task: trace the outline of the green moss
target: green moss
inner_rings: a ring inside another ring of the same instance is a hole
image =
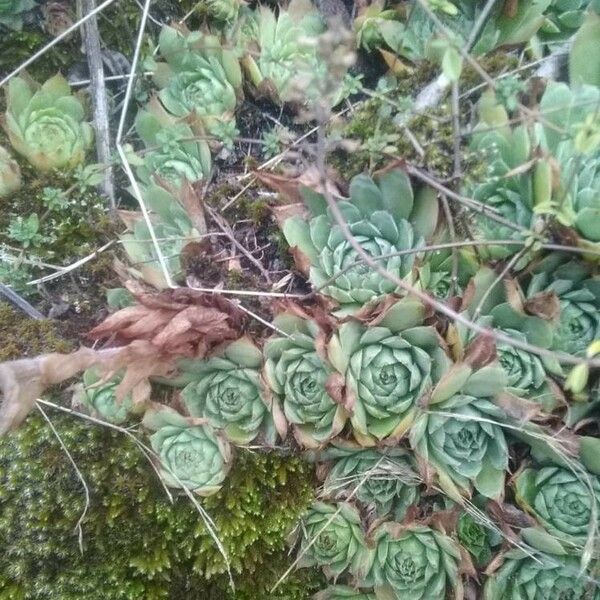
[[[284,539],[312,499],[312,469],[302,460],[238,450],[230,477],[220,493],[201,502],[215,522],[221,540],[229,556],[237,590],[235,595],[229,590],[223,560],[189,499],[179,496],[171,506],[149,465],[130,439],[117,432],[91,426],[64,415],[51,414],[53,422],[85,478],[91,494],[91,503],[83,525],[83,557],[79,551],[75,526],[85,506],[83,488],[52,432],[40,418],[31,416],[24,426],[0,442],[0,599],[121,600],[262,599],[307,600],[322,581],[314,571],[300,571],[289,576],[278,594],[270,595],[269,590],[290,564]]]
[[[502,50],[478,58],[477,61],[481,68],[493,78],[506,72],[514,69],[519,66],[519,60],[517,55],[508,53]],[[465,63],[460,80],[460,86],[463,91],[481,84],[483,81],[479,72],[475,70],[471,64]]]
[[[54,352],[66,353],[73,349],[73,345],[61,337],[62,323],[52,320],[39,320],[29,319],[8,304],[0,302],[0,338],[2,342],[0,346],[0,361],[12,360],[29,356],[35,356],[43,353]]]

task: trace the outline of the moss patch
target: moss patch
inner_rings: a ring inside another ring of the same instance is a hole
[[[276,595],[268,592],[290,564],[285,538],[313,497],[312,469],[300,459],[238,451],[231,474],[220,493],[203,501],[203,505],[214,520],[231,562],[237,589],[236,595],[229,591],[223,560],[189,499],[180,496],[171,506],[147,461],[131,441],[121,434],[76,421],[65,415],[51,414],[51,418],[83,474],[91,491],[91,505],[83,525],[84,556],[80,554],[74,528],[85,505],[81,484],[48,426],[35,415],[20,429],[0,442],[0,599],[125,600],[259,599],[308,600],[323,581],[315,571],[301,571],[291,575]]]

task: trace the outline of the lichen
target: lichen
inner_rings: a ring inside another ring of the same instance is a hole
[[[291,574],[275,595],[268,592],[291,563],[286,548],[286,537],[313,498],[313,469],[299,459],[239,450],[226,486],[215,496],[203,501],[203,506],[215,522],[219,537],[228,553],[237,591],[235,595],[229,590],[224,561],[194,507],[186,497],[178,497],[171,506],[148,463],[130,439],[119,433],[88,425],[69,416],[52,413],[51,418],[84,477],[91,493],[91,503],[83,524],[83,556],[79,550],[75,528],[85,504],[82,486],[54,435],[41,419],[33,415],[20,429],[0,441],[0,600],[40,600],[48,598],[106,600],[178,600],[203,598],[247,600],[266,597],[290,600],[307,600],[321,583],[319,574],[310,570]]]

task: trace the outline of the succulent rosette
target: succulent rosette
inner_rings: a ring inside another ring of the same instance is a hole
[[[600,90],[596,86],[582,85],[571,88],[564,83],[550,82],[539,104],[544,121],[537,128],[544,150],[553,156],[556,166],[560,168],[558,181],[552,180],[552,172],[546,176],[553,184],[543,203],[536,202],[536,212],[550,214],[560,225],[572,228],[565,237],[571,242],[574,235],[581,247],[598,251],[600,247],[600,199],[598,193],[600,186],[600,147],[594,134],[596,114],[594,109],[600,102]],[[590,254],[586,258],[598,260],[597,255]],[[567,135],[557,133],[558,128]],[[586,55],[584,61],[590,63]]]
[[[372,542],[374,548],[370,551],[369,568],[361,579],[361,584],[375,588],[376,598],[423,600],[444,600],[453,589],[459,598],[462,585],[459,574],[460,550],[452,539],[441,533],[426,526],[416,525],[403,526],[396,523],[385,523],[374,530]]]
[[[364,591],[344,585],[333,585],[335,586],[330,586],[314,595],[313,600],[376,600],[376,596],[371,592]]]
[[[560,305],[560,311],[557,318],[551,345],[551,349],[565,352],[577,356],[583,356],[591,343],[600,337],[600,279],[592,275],[590,269],[583,263],[569,259],[557,252],[545,258],[537,265],[527,289],[528,298],[543,292],[556,294]]]
[[[335,459],[323,485],[323,495],[334,498],[344,498],[351,494],[354,499],[366,505],[375,507],[377,514],[382,517],[392,515],[395,520],[400,521],[404,518],[407,508],[418,501],[420,479],[414,461],[409,453],[401,448],[389,448],[384,450],[345,448],[341,446],[329,449],[326,457]]]
[[[367,325],[355,320],[350,320],[342,324],[329,342],[328,353],[331,363],[344,376],[351,409],[351,422],[356,440],[363,445],[374,445],[376,441],[389,437],[400,437],[409,429],[415,417],[417,404],[440,378],[450,362],[442,347],[442,341],[433,328],[422,325],[427,310],[420,302],[404,298],[393,305],[377,318],[377,325]]]
[[[261,383],[262,352],[248,339],[243,338],[228,345],[219,356],[199,361],[186,361],[182,366],[184,373],[182,380],[189,381],[181,393],[181,399],[191,416],[205,418],[215,428],[222,430],[228,439],[238,444],[247,444],[255,439],[264,427],[267,439],[274,441],[275,432],[270,412],[267,406]]]
[[[20,77],[15,77],[10,80],[6,96],[7,102],[5,125],[12,147],[40,171],[75,167],[84,161],[86,152],[93,140],[93,130],[85,120],[84,106],[79,98],[71,94],[71,89],[66,79],[60,75],[56,75],[40,86]]]
[[[530,170],[519,174],[519,168],[531,159],[533,147],[529,132],[525,126],[510,127],[508,114],[504,108],[497,103],[492,92],[483,94],[479,107],[480,121],[472,137],[471,150],[482,158],[486,166],[485,176],[478,181],[470,181],[465,188],[465,193],[481,204],[484,208],[470,210],[471,218],[470,229],[477,240],[524,240],[534,223],[534,201],[533,178]],[[517,245],[485,245],[478,250],[483,258],[500,259],[510,256],[521,248]],[[496,216],[501,218],[503,222],[499,221]],[[486,213],[485,207],[490,208]]]
[[[563,467],[551,466],[538,469],[525,469],[520,473],[515,482],[516,500],[522,507],[534,516],[545,530],[562,542],[583,546],[596,525],[600,520],[600,480],[596,476],[585,473],[585,471],[575,472]]]
[[[189,32],[183,28],[163,27],[159,39],[160,54],[167,62],[153,62],[148,66],[152,68],[154,81],[160,88],[159,97],[166,110],[176,117],[186,117],[190,115],[210,134],[227,143],[231,143],[235,134],[235,123],[234,116],[237,100],[237,94],[242,82],[240,65],[233,51],[224,49],[216,37],[199,32]]]
[[[4,26],[12,30],[21,31],[23,24],[23,14],[36,6],[35,0],[0,0],[0,26]]]
[[[187,213],[175,198],[165,189],[156,185],[141,189],[144,201],[152,213],[152,225],[169,273],[175,279],[182,271],[180,255],[186,244],[198,238],[199,234],[193,225]],[[163,289],[169,287],[156,251],[147,222],[141,213],[128,214],[124,220],[128,230],[120,238],[129,262],[128,272],[136,278],[142,279],[147,283],[158,289]]]
[[[492,548],[501,544],[503,539],[501,534],[490,529],[485,525],[479,522],[468,513],[462,513],[457,521],[456,532],[457,538],[460,543],[472,556],[477,566],[485,566],[492,558]]]
[[[482,496],[499,499],[504,491],[505,474],[508,467],[508,445],[501,426],[507,415],[493,403],[494,397],[502,391],[506,383],[506,377],[500,366],[488,365],[474,371],[468,364],[457,364],[447,372],[434,389],[428,401],[427,410],[418,415],[410,431],[410,442],[415,452],[435,470],[440,487],[455,501],[461,502],[461,494],[470,495],[472,485]]]
[[[274,325],[288,337],[277,336],[267,341],[264,348],[265,360],[264,373],[266,382],[276,397],[278,403],[282,404],[286,420],[292,425],[296,439],[305,447],[315,447],[325,443],[341,431],[348,417],[340,398],[334,399],[327,390],[335,372],[325,356],[321,356],[317,349],[317,339],[324,335],[315,321],[303,319],[288,313],[282,313],[274,319]]]
[[[409,276],[415,260],[416,251],[399,257],[396,253],[419,248],[425,238],[431,236],[437,223],[438,208],[436,196],[428,188],[414,198],[410,182],[405,172],[396,169],[380,174],[373,179],[365,175],[354,176],[350,185],[350,198],[336,203],[355,239],[367,254],[390,273],[400,278]],[[290,246],[302,257],[299,266],[310,264],[309,281],[324,294],[335,299],[346,313],[355,311],[363,304],[395,291],[398,286],[361,262],[358,253],[346,238],[330,211],[324,197],[305,188],[304,199],[311,214],[309,222],[297,215],[283,222],[283,232]]]
[[[557,600],[599,600],[600,592],[594,579],[581,574],[581,566],[579,558],[568,556],[558,556],[547,554],[537,554],[531,557],[518,550],[506,553],[504,562],[500,568],[486,580],[483,595],[483,600],[544,600],[548,599]]]
[[[9,196],[18,190],[21,186],[21,173],[18,164],[4,147],[0,146],[0,199]]]
[[[147,411],[143,421],[144,425],[155,432],[150,437],[152,448],[160,460],[161,476],[168,486],[176,488],[184,487],[201,496],[208,496],[217,492],[222,486],[231,463],[231,450],[228,442],[201,419],[192,419],[184,417],[174,410],[163,406],[158,409]]]
[[[301,520],[301,538],[299,566],[307,567],[316,565],[322,567],[328,576],[338,576],[345,572],[356,573],[365,557],[366,548],[359,515],[355,508],[346,503],[330,504],[315,502]]]
[[[473,278],[471,287],[472,297],[467,312],[472,316],[478,313],[484,314],[478,320],[481,325],[491,328],[517,341],[544,348],[550,348],[555,334],[555,319],[558,309],[558,304],[551,294],[532,294],[530,298],[525,298],[519,287],[513,282],[507,280],[506,285],[497,285],[488,293],[497,278],[497,272],[487,267],[482,267]],[[534,354],[503,341],[496,341],[497,358],[507,377],[506,385],[507,391],[516,396],[533,401],[549,412],[555,409],[562,397],[557,385],[552,381],[551,377],[560,377],[564,375],[561,365],[554,357]],[[472,332],[464,331],[465,338],[472,338]],[[461,331],[463,326],[457,326]]]
[[[133,399],[131,393],[127,394],[122,400],[117,400],[116,395],[116,390],[120,381],[118,377],[107,381],[103,381],[96,369],[91,368],[85,371],[83,375],[83,383],[84,389],[81,395],[81,399],[84,405],[99,417],[108,422],[116,424],[120,424],[126,421],[130,412],[134,409]]]
[[[142,158],[142,163],[137,169],[137,175],[145,185],[156,184],[169,185],[177,190],[186,182],[194,183],[209,176],[211,168],[211,156],[208,144],[196,135],[191,127],[168,114],[155,96],[147,105],[145,110],[140,110],[136,117],[135,124],[136,130],[146,148]]]
[[[325,30],[325,24],[321,16],[312,4],[296,0],[292,0],[286,9],[280,9],[277,15],[268,7],[262,6],[255,12],[252,27],[247,27],[245,33],[245,55],[242,62],[249,79],[257,88],[270,93],[274,100],[279,102],[288,100],[291,84],[300,71],[310,68],[314,73],[323,69],[318,59],[316,46],[312,41]]]

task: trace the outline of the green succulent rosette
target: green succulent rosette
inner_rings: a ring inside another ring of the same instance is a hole
[[[82,163],[93,139],[93,130],[85,120],[84,104],[73,94],[66,79],[60,75],[56,75],[39,86],[22,77],[14,77],[9,82],[6,96],[7,108],[5,115],[6,130],[13,148],[40,171],[74,167]]]
[[[231,464],[231,449],[227,441],[210,427],[204,420],[187,418],[170,408],[162,406],[147,411],[143,420],[144,425],[155,432],[150,436],[151,446],[160,461],[160,469],[161,477],[168,486],[176,488],[186,488],[201,496],[208,496],[214,494],[221,488]]]
[[[288,313],[283,313],[274,318],[274,325],[288,337],[275,336],[266,342],[264,350],[265,357],[264,374],[266,382],[276,398],[276,402],[282,405],[285,417],[292,427],[299,443],[305,447],[318,447],[340,433],[349,416],[340,399],[333,399],[328,390],[328,384],[332,379],[334,371],[325,356],[321,356],[317,349],[317,338],[324,335],[315,321],[307,320]]]
[[[187,361],[181,365],[184,372],[181,381],[189,381],[181,393],[181,400],[191,416],[205,418],[212,427],[223,431],[228,439],[238,444],[247,444],[254,440],[264,428],[267,440],[274,442],[276,435],[272,418],[264,397],[261,381],[262,353],[249,339],[243,338],[228,345],[219,356],[199,361]]]
[[[330,586],[314,595],[313,600],[376,600],[376,596],[371,592],[364,591],[344,585],[333,585],[335,586]]]
[[[18,164],[4,147],[0,146],[0,199],[5,198],[11,195],[21,188],[21,173]]]
[[[535,517],[542,527],[566,546],[584,546],[591,532],[600,520],[600,480],[594,475],[590,475],[582,471],[577,473],[565,468],[554,466],[550,466],[537,469],[524,469],[515,480],[516,499],[520,506]]]
[[[350,198],[336,203],[355,239],[367,254],[390,273],[400,278],[410,276],[417,252],[400,256],[391,254],[418,248],[423,243],[423,239],[431,236],[436,226],[438,213],[437,199],[430,189],[422,190],[415,200],[409,179],[404,172],[396,169],[381,174],[374,179],[364,175],[355,176],[350,183]],[[323,293],[335,299],[346,313],[353,312],[365,304],[397,290],[396,285],[359,260],[359,255],[346,238],[330,211],[323,196],[305,188],[304,199],[312,217],[308,221],[297,215],[283,222],[283,233],[290,246],[304,258],[298,262],[301,269],[309,262],[309,281]]]
[[[420,479],[413,459],[407,451],[401,448],[389,448],[384,450],[348,448],[339,446],[328,450],[326,456],[335,459],[323,485],[323,494],[334,499],[341,499],[350,495],[363,504],[374,507],[378,516],[383,517],[390,515],[397,521],[401,521],[406,514],[407,508],[418,501]]]
[[[265,5],[260,7],[254,12],[251,25],[246,27],[244,38],[244,56],[241,62],[251,83],[260,90],[267,93],[277,102],[290,100],[290,93],[293,81],[302,71],[322,72],[326,66],[318,59],[315,41],[318,35],[325,31],[325,24],[320,14],[312,4],[298,0],[292,0],[285,9],[281,8],[277,14]]]
[[[194,227],[187,213],[175,198],[165,188],[154,185],[141,189],[145,204],[152,212],[152,222],[155,235],[164,258],[168,272],[174,280],[181,274],[182,268],[180,255],[184,247],[190,242],[198,239],[199,233]],[[120,238],[129,263],[127,270],[135,279],[141,279],[157,289],[164,289],[170,286],[164,274],[147,222],[141,213],[127,214],[125,221],[127,230]]]
[[[427,252],[418,268],[418,276],[421,287],[430,292],[436,299],[446,299],[451,295],[462,295],[467,285],[478,269],[478,263],[472,249],[443,249]],[[448,242],[448,233],[445,229],[440,235],[436,235],[431,243],[434,245]],[[455,277],[453,286],[453,277]]]
[[[362,585],[374,587],[377,598],[424,600],[445,600],[453,589],[457,598],[461,596],[462,585],[459,574],[460,550],[452,539],[441,533],[426,526],[416,525],[403,526],[396,523],[385,523],[376,529],[372,536],[373,549],[370,551],[369,566],[361,580]]]
[[[558,556],[547,554],[538,554],[532,557],[519,550],[506,552],[504,564],[492,575],[486,581],[483,593],[483,600],[550,600],[599,600],[600,592],[593,578],[589,578],[586,574],[581,575],[581,566],[579,558],[568,556]]]
[[[471,300],[466,312],[473,318],[477,313],[485,315],[478,318],[478,323],[488,328],[493,329],[517,341],[548,349],[552,346],[556,330],[554,319],[556,304],[550,296],[532,294],[530,298],[525,298],[518,286],[511,281],[507,281],[505,285],[496,284],[489,293],[491,287],[497,279],[497,272],[487,267],[482,267],[471,281]],[[513,395],[539,404],[545,411],[550,412],[556,408],[563,398],[558,386],[551,378],[564,376],[563,370],[559,362],[553,356],[541,356],[516,347],[509,343],[497,340],[496,347],[498,362],[506,374],[506,391]],[[456,325],[465,339],[473,339],[473,332],[465,330],[462,325]]]
[[[236,134],[234,114],[237,102],[237,92],[241,87],[242,79],[240,66],[234,51],[225,49],[216,37],[200,32],[189,32],[183,28],[163,27],[159,37],[159,52],[166,62],[150,61],[147,66],[153,70],[153,79],[160,89],[159,98],[166,110],[176,117],[184,118],[190,116],[210,134],[227,144],[231,144]]]
[[[544,185],[548,192],[540,198],[536,198],[536,212],[551,215],[561,226],[571,227],[571,239],[575,235],[580,247],[598,251],[600,247],[600,197],[598,193],[600,186],[600,145],[593,134],[596,117],[595,107],[600,104],[600,89],[596,86],[582,85],[571,88],[564,83],[549,82],[540,103],[540,110],[544,120],[537,129],[545,151],[551,154],[560,168],[560,180],[549,189],[549,184]],[[597,255],[590,254],[585,258],[598,261]],[[552,179],[551,173],[545,176]]]
[[[97,370],[92,368],[85,371],[83,375],[83,383],[84,389],[81,398],[84,405],[96,415],[107,422],[115,424],[120,424],[125,422],[132,411],[134,407],[133,399],[131,393],[127,394],[122,400],[118,401],[116,397],[116,390],[120,382],[119,378],[114,378],[105,382],[103,382]]]
[[[471,221],[469,227],[476,240],[488,241],[497,240],[524,240],[527,232],[534,225],[534,201],[533,178],[530,170],[519,174],[519,168],[531,159],[534,146],[530,134],[525,126],[510,127],[508,114],[504,108],[498,104],[492,92],[486,92],[482,97],[479,107],[480,121],[472,137],[470,149],[481,158],[486,166],[485,175],[467,183],[463,192],[481,204],[484,208],[470,210]],[[483,259],[503,259],[516,253],[521,247],[517,245],[483,245],[478,249]],[[504,222],[499,222],[494,216],[500,217]],[[489,208],[487,214],[485,207]]]
[[[353,573],[360,569],[361,561],[365,558],[366,547],[359,514],[351,505],[346,503],[330,504],[315,502],[301,520],[301,540],[298,565],[302,567],[320,566],[328,577],[336,577],[346,572]]]
[[[559,298],[560,309],[554,329],[551,345],[551,349],[564,352],[576,356],[584,356],[587,348],[595,340],[600,339],[600,279],[592,275],[590,270],[584,263],[569,259],[557,252],[545,258],[537,265],[527,289],[527,296],[531,297],[542,292],[555,294]]]
[[[398,21],[399,15],[398,11],[391,9],[386,10],[384,1],[378,0],[363,8],[354,21],[354,29],[358,47],[362,48],[370,52],[380,48],[388,48],[387,41],[395,34],[401,34],[404,30],[404,24]]]
[[[329,342],[328,353],[331,363],[344,376],[354,437],[361,445],[374,445],[377,441],[390,437],[401,437],[410,427],[417,412],[417,404],[440,378],[449,365],[449,360],[443,349],[441,340],[433,328],[422,325],[427,310],[421,303],[407,298],[397,302],[377,318],[376,324],[367,325],[355,320],[350,320],[342,324]]]
[[[185,182],[194,183],[210,175],[211,167],[211,155],[209,146],[204,140],[198,139],[191,127],[168,114],[155,96],[153,97],[143,110],[138,111],[135,122],[135,128],[146,148],[142,158],[142,163],[136,170],[138,176],[145,185],[162,184],[179,190]]]
[[[503,539],[501,534],[488,528],[487,526],[481,523],[467,512],[461,514],[457,521],[456,532],[456,536],[459,542],[469,553],[472,557],[476,566],[482,567],[488,564],[493,556],[492,549],[501,544]]]
[[[16,31],[21,31],[23,24],[23,14],[28,11],[34,8],[36,4],[34,0],[0,0],[0,27],[3,26]]]
[[[490,365],[474,370],[468,364],[457,364],[445,374],[433,391],[428,401],[427,410],[420,413],[411,428],[409,437],[411,446],[419,456],[435,470],[440,487],[454,500],[460,503],[462,494],[470,495],[472,486],[485,497],[499,499],[504,491],[505,476],[508,466],[508,446],[501,424],[507,419],[505,414],[492,400],[505,388],[506,377],[501,367]]]

